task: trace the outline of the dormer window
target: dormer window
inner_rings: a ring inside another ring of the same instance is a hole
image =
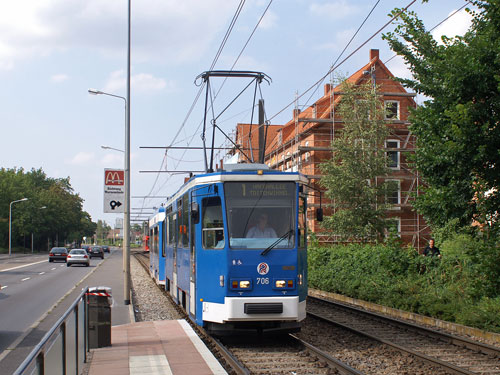
[[[400,105],[399,101],[389,100],[384,101],[385,107],[385,119],[390,120],[399,120],[400,118]]]

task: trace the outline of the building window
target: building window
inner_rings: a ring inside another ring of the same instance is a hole
[[[388,100],[384,102],[385,106],[385,119],[390,120],[399,120],[400,118],[400,108],[399,101],[389,100]]]
[[[386,153],[388,161],[388,167],[395,170],[399,170],[400,168],[400,152],[396,150],[388,150]],[[399,149],[400,145],[400,144],[399,140],[387,140],[386,143],[386,148],[391,149]]]
[[[279,131],[278,134],[278,145],[282,145],[283,141],[282,136],[282,131]]]
[[[386,203],[390,205],[400,205],[401,201],[401,181],[399,180],[386,180],[386,193],[385,197],[386,199]],[[402,208],[399,206],[394,206],[389,208],[389,209],[394,210],[399,210]]]
[[[398,236],[399,237],[401,237],[401,217],[392,217],[387,220],[388,223],[387,228],[385,232],[386,237],[387,237],[392,233]]]

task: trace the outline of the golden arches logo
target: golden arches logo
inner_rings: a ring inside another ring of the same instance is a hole
[[[105,185],[124,185],[124,171],[114,170],[109,170],[105,171]]]

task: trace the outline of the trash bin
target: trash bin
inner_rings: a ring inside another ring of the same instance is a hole
[[[88,331],[89,349],[111,346],[111,317],[112,295],[112,288],[101,286],[89,288],[88,297]]]

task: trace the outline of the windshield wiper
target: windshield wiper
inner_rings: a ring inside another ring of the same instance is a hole
[[[284,239],[290,236],[291,235],[293,235],[294,231],[295,230],[291,229],[279,238],[273,243],[271,245],[261,252],[261,255],[265,255],[269,252],[275,247]]]

